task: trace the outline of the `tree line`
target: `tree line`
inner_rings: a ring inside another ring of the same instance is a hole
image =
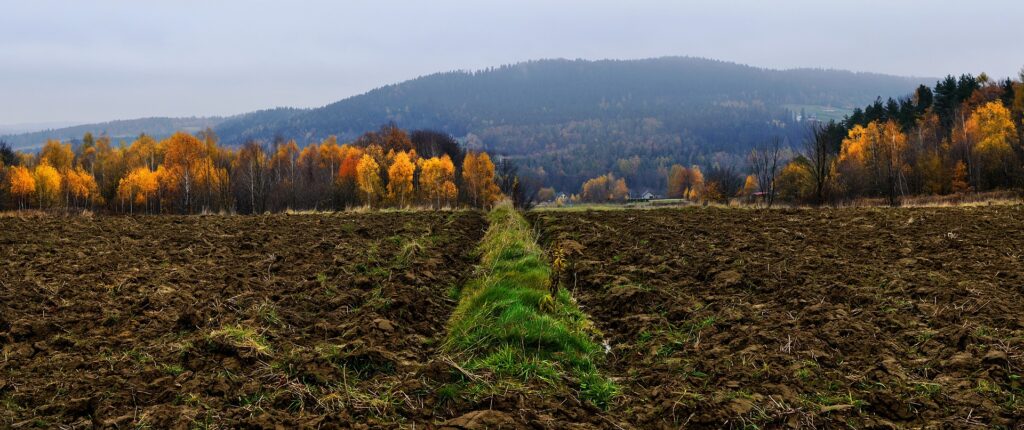
[[[660,159],[657,169],[647,172],[664,178],[666,197],[708,202],[724,202],[734,198],[771,205],[777,200],[794,203],[831,204],[865,198],[885,200],[889,205],[898,205],[904,197],[914,195],[942,195],[1024,188],[1024,73],[1023,69],[1018,79],[991,80],[986,74],[949,76],[937,82],[934,88],[921,85],[910,95],[882,102],[881,98],[864,108],[857,108],[842,121],[812,121],[799,140],[781,136],[768,139],[752,149],[742,166],[730,162],[708,163],[711,167],[671,165]],[[586,181],[578,194],[568,198],[590,202],[623,201],[629,194],[627,184],[610,173]],[[620,172],[636,172],[641,164],[639,159],[621,159],[617,167]],[[554,190],[544,190],[540,195],[554,199]]]
[[[863,109],[857,109],[842,122],[816,123],[809,130],[800,149],[789,162],[782,166],[772,191],[784,200],[820,204],[864,198],[883,198],[891,205],[898,205],[903,197],[913,195],[941,195],[979,191],[1022,189],[1024,183],[1024,69],[1017,79],[993,80],[983,73],[976,77],[968,74],[958,77],[948,76],[931,88],[921,85],[910,95],[882,103],[880,99]],[[750,159],[763,156],[763,150],[755,149]]]
[[[333,136],[301,148],[295,142],[276,137],[269,146],[253,139],[236,148],[220,145],[217,136],[210,129],[194,134],[178,132],[160,141],[144,134],[130,143],[113,144],[108,137],[85,134],[79,144],[49,140],[38,154],[17,152],[0,142],[0,205],[7,208],[70,209],[101,209],[126,213],[177,213],[234,212],[246,214],[295,210],[341,210],[357,206],[405,208],[412,206],[437,208],[466,206],[488,208],[503,196],[499,181],[517,185],[519,180],[496,176],[496,167],[487,152],[467,152],[449,135],[427,130],[408,132],[390,124],[346,144],[339,144]]]

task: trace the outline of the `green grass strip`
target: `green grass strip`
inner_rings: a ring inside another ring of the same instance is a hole
[[[499,377],[514,378],[526,382],[535,379],[558,385],[564,375],[577,384],[581,398],[605,408],[617,391],[617,387],[597,372],[596,364],[604,355],[603,347],[595,341],[601,335],[564,288],[558,290],[557,297],[549,298],[550,268],[529,224],[510,204],[500,204],[488,214],[490,225],[479,248],[482,273],[462,288],[460,302],[449,321],[449,329],[445,349],[459,358],[470,371],[486,370]]]

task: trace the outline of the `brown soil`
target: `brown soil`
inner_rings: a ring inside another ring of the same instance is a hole
[[[623,389],[607,414],[577,400],[572,390],[533,384],[526,390],[474,395],[472,379],[450,364],[439,350],[457,289],[472,273],[476,247],[487,225],[477,212],[185,217],[0,218],[0,427],[155,428],[583,428],[896,427],[1021,427],[1024,410],[1024,318],[1024,230],[1019,227],[1024,207],[989,208],[788,210],[659,209],[646,211],[540,212],[529,214],[547,245],[569,249],[576,298],[604,332],[612,349],[602,367]]]
[[[639,428],[842,427],[851,428],[1019,428],[1024,425],[1024,317],[1024,243],[1024,207],[802,210],[666,209],[640,211],[536,212],[529,214],[548,246],[575,247],[575,296],[607,336],[612,349],[604,368],[624,389],[610,414]]]
[[[461,412],[439,404],[426,374],[439,367],[436,358],[454,302],[450,294],[472,273],[473,252],[487,225],[477,212],[433,213],[420,212],[341,215],[281,215],[250,217],[190,217],[0,218],[0,427],[151,427],[155,428],[378,427],[440,422]]]

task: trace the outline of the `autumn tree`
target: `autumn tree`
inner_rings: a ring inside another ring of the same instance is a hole
[[[686,198],[692,201],[697,201],[703,198],[706,188],[706,182],[702,170],[697,166],[692,166],[688,171],[689,185]]]
[[[495,166],[486,152],[475,153],[471,152],[465,155],[462,174],[464,190],[471,205],[482,208],[489,208],[500,199],[501,193],[495,181]]]
[[[379,163],[369,154],[364,154],[360,159],[356,167],[356,178],[359,189],[363,196],[364,202],[372,207],[376,205],[385,191],[381,180]]]
[[[616,202],[620,202],[625,201],[628,197],[629,190],[623,178],[616,178],[613,174],[609,173],[589,180],[584,183],[582,187],[580,197],[582,201],[595,203]]]
[[[872,122],[866,126],[856,125],[849,130],[847,138],[843,140],[842,149],[836,160],[836,170],[840,176],[839,179],[843,185],[844,191],[852,195],[862,195],[868,193],[872,188],[873,176],[870,169],[870,164],[873,159],[874,143],[880,141],[878,123]]]
[[[114,201],[117,188],[120,178],[124,176],[129,168],[125,162],[125,158],[126,151],[112,145],[109,137],[105,136],[94,139],[95,151],[95,159],[92,168],[92,172],[98,184],[100,194],[106,201]],[[92,139],[91,135],[87,133],[86,137]]]
[[[739,196],[746,200],[748,204],[755,203],[759,187],[757,177],[752,174],[746,176],[743,186],[740,191]],[[774,178],[773,180],[773,187],[774,185]]]
[[[145,207],[147,211],[151,211],[154,198],[158,190],[159,184],[159,173],[149,170],[149,167],[139,167],[134,169],[119,182],[117,196],[123,210],[124,205],[128,204],[128,211],[134,214],[134,206],[140,206]]]
[[[785,165],[780,172],[777,178],[777,187],[778,197],[785,201],[796,202],[808,200],[816,201],[818,189],[815,182],[816,180],[811,173],[812,170],[808,168],[808,162],[801,156]]]
[[[297,160],[297,164],[299,173],[298,177],[297,202],[297,207],[304,208],[320,208],[324,203],[324,198],[328,196],[328,187],[334,185],[326,180],[327,173],[321,171],[320,152],[320,146],[314,142],[301,149]]]
[[[536,198],[537,202],[551,202],[555,200],[556,196],[556,192],[554,188],[550,187],[543,187],[538,190]]]
[[[880,195],[886,197],[890,205],[897,205],[901,196],[906,194],[906,177],[910,167],[906,162],[907,138],[898,123],[890,120],[884,123],[872,122],[865,127],[857,126],[850,130],[847,138],[843,142],[842,152],[837,160],[842,181],[847,191],[856,194]]]
[[[64,187],[69,198],[67,205],[77,207],[84,204],[89,204],[98,197],[98,186],[93,176],[82,167],[77,167],[73,169],[70,169],[64,173]]]
[[[339,166],[338,173],[335,180],[335,187],[337,191],[339,207],[344,207],[350,205],[357,204],[359,197],[359,189],[357,179],[357,167],[362,158],[365,154],[361,148],[350,146],[345,146],[343,158]]]
[[[989,187],[1007,186],[1012,184],[1012,179],[1019,163],[1014,148],[1017,144],[1017,137],[1016,129],[1012,121],[1010,111],[999,101],[992,101],[980,107],[972,113],[965,125],[965,130],[969,140],[973,142],[973,146],[978,166],[978,174],[984,186]]]
[[[45,160],[36,167],[33,173],[33,177],[35,185],[35,190],[39,207],[43,209],[53,207],[59,202],[61,189],[61,177],[58,171]]]
[[[13,166],[8,168],[7,177],[7,187],[12,197],[17,200],[19,209],[26,209],[29,197],[35,193],[36,185],[35,180],[33,176],[25,166]]]
[[[884,179],[884,192],[891,206],[898,206],[901,197],[906,193],[906,173],[910,168],[905,162],[905,154],[907,142],[906,135],[902,133],[900,125],[894,121],[887,121],[881,128],[881,141],[876,143],[877,147],[875,153],[879,155],[878,163],[882,164],[880,169]]]
[[[408,152],[398,152],[388,170],[388,178],[387,191],[389,199],[396,204],[400,208],[406,207],[411,201],[413,194],[413,178],[415,171],[415,164],[410,160]]]
[[[60,173],[65,172],[71,168],[74,161],[74,154],[70,144],[64,144],[56,140],[48,140],[39,153],[40,163],[46,163]]]
[[[165,162],[164,166],[167,170],[168,182],[172,187],[171,192],[179,196],[179,210],[184,213],[193,213],[196,195],[197,182],[207,161],[205,146],[199,139],[187,133],[177,132],[162,144],[166,147]]]
[[[143,166],[148,167],[151,171],[155,171],[158,165],[163,164],[163,154],[165,147],[151,137],[145,134],[141,134],[128,148],[124,156],[126,165],[132,168]]]
[[[685,167],[676,164],[672,165],[668,173],[666,193],[666,196],[670,198],[686,198],[689,178],[689,173]]]
[[[334,184],[336,176],[339,170],[341,164],[344,160],[346,153],[345,149],[338,145],[336,136],[330,136],[320,144],[319,159],[318,158],[320,172],[326,172],[325,180],[327,184]]]
[[[420,169],[419,186],[421,192],[432,207],[439,208],[450,206],[457,197],[457,191],[455,183],[455,167],[449,156],[445,155],[441,157],[434,157],[422,160]]]

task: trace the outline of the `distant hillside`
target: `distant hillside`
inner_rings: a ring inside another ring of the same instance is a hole
[[[345,141],[392,120],[404,128],[436,128],[466,139],[469,145],[517,158],[560,189],[575,190],[587,178],[611,171],[627,177],[634,186],[661,188],[659,167],[668,161],[699,165],[733,161],[755,144],[777,134],[794,141],[805,133],[789,107],[800,106],[807,114],[844,112],[877,98],[909,93],[919,84],[935,80],[818,69],[771,70],[706,59],[675,57],[624,61],[541,60],[479,71],[439,73],[384,87],[319,108],[300,112],[272,123],[256,117],[230,119],[216,128],[224,142],[239,142],[250,137],[268,142],[275,134],[308,143],[335,134]],[[632,169],[631,156],[640,156],[642,165]]]
[[[168,118],[164,117],[155,117],[129,120],[119,120],[96,124],[89,124],[35,132],[4,136],[0,138],[10,144],[13,148],[23,150],[31,150],[41,147],[49,139],[58,139],[63,141],[77,139],[81,139],[86,132],[90,132],[96,135],[108,135],[115,141],[122,139],[131,140],[143,132],[157,137],[170,136],[174,131],[181,130],[195,132],[220,124],[224,119],[219,117]]]
[[[225,143],[238,144],[250,138],[268,142],[276,136],[296,139],[301,145],[336,134],[343,142],[391,121],[406,129],[434,128],[465,139],[467,145],[513,157],[560,189],[576,189],[584,179],[611,171],[628,177],[634,186],[660,188],[658,168],[665,163],[710,164],[736,159],[753,145],[777,134],[794,141],[803,135],[803,127],[794,120],[799,111],[836,115],[881,97],[904,95],[921,83],[932,84],[935,79],[909,78],[867,73],[812,69],[774,70],[685,56],[638,60],[539,60],[479,71],[439,73],[387,86],[316,109],[272,109],[228,118],[158,119],[123,121],[8,137],[15,146],[38,145],[48,137],[68,138],[105,131],[112,136],[134,136],[143,131],[159,136],[177,129],[193,130],[211,125]],[[629,158],[639,156],[644,164],[633,169]]]
[[[719,61],[684,57],[670,57],[644,60],[541,60],[479,71],[439,73],[384,87],[316,109],[307,110],[271,123],[261,122],[267,118],[247,117],[228,120],[219,127],[222,139],[239,141],[251,137],[267,140],[275,134],[302,139],[318,140],[332,134],[344,138],[351,138],[393,120],[405,128],[438,128],[459,136],[496,127],[549,124],[595,119],[669,118],[703,109],[755,109],[780,107],[785,104],[828,106],[850,108],[871,102],[878,96],[904,94],[916,84],[934,81],[874,74],[830,70],[800,69],[782,71],[757,68]]]

